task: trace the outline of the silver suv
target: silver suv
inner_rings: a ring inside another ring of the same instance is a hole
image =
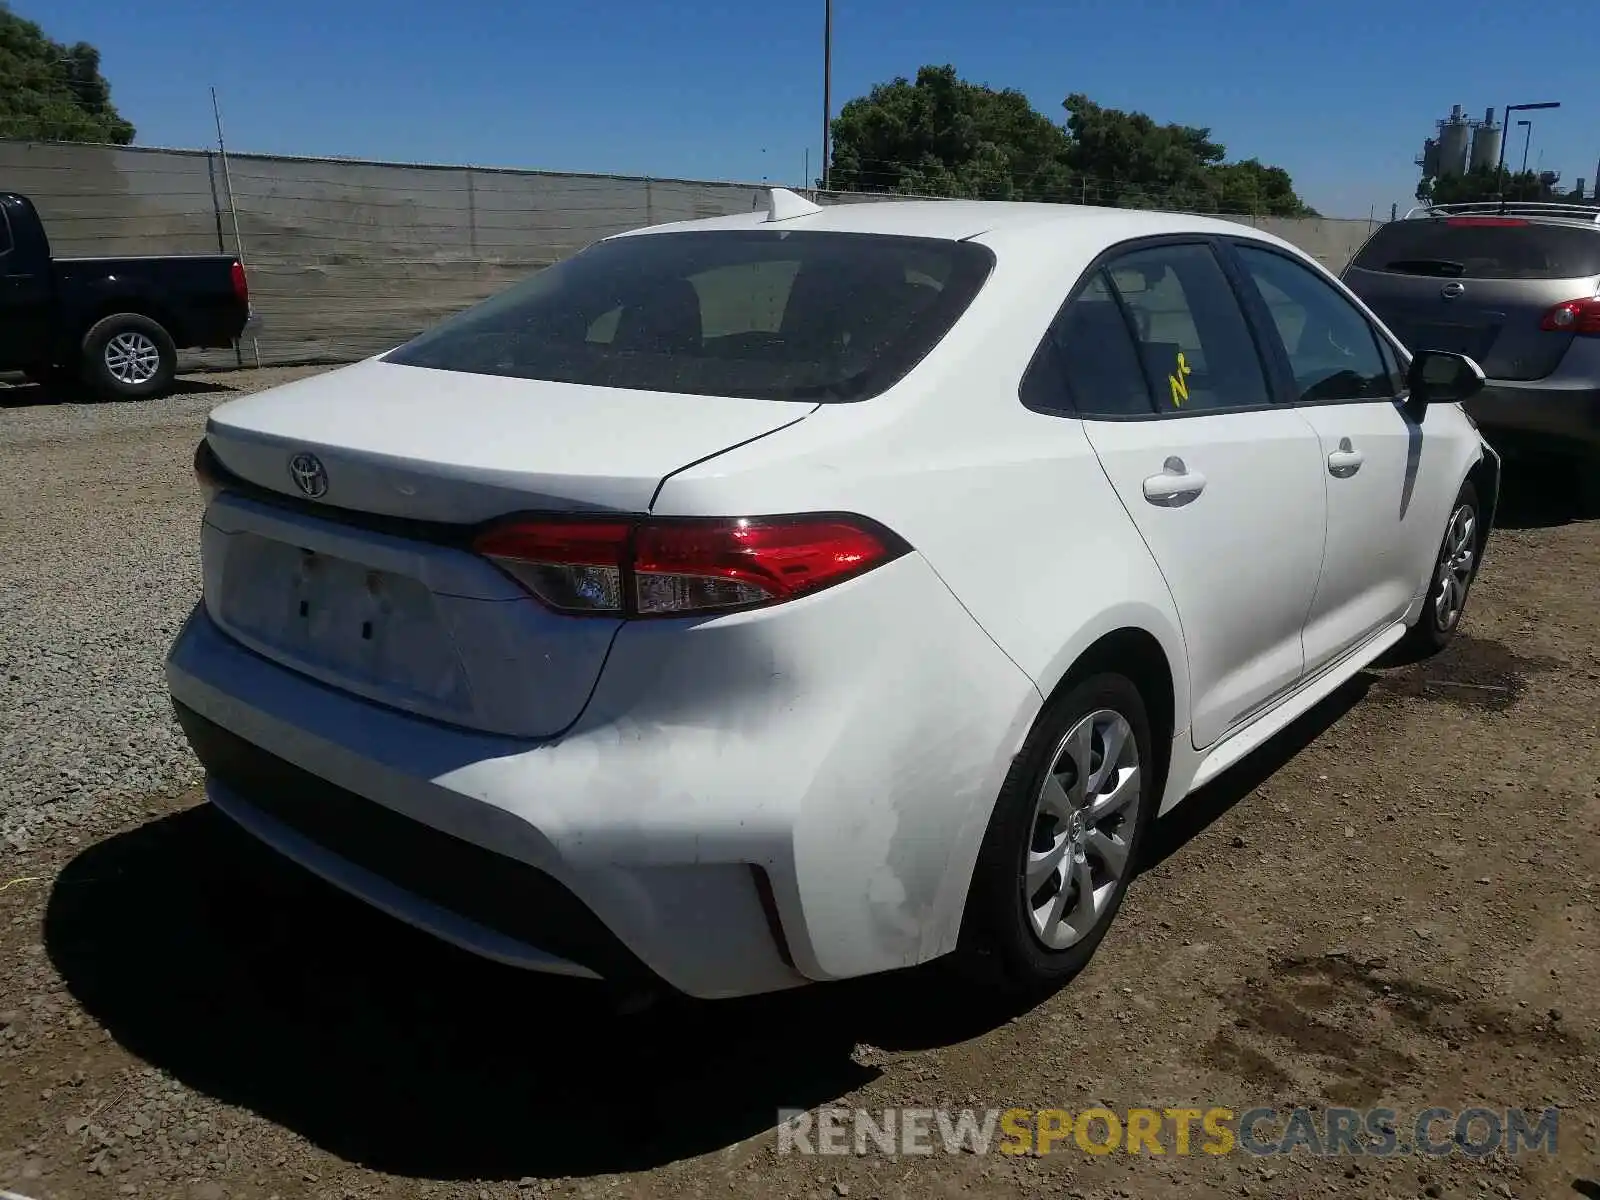
[[[1420,208],[1380,228],[1352,259],[1342,278],[1410,349],[1446,350],[1468,355],[1482,367],[1489,383],[1466,407],[1497,447],[1507,452],[1567,458],[1585,515],[1600,515],[1600,209],[1571,204],[1486,202]]]

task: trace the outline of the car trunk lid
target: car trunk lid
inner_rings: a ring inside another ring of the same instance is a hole
[[[631,391],[402,366],[372,360],[223,405],[211,413],[206,440],[228,470],[259,487],[358,513],[469,525],[519,509],[643,512],[663,477],[684,466],[783,427],[814,411],[815,403]],[[322,468],[325,491],[313,497],[297,483],[290,462],[298,455],[311,455]]]
[[[471,531],[511,512],[644,513],[666,475],[794,423],[814,409],[815,404],[633,392],[457,373],[369,362],[225,405],[208,421],[206,445],[224,471],[242,483],[222,491],[208,507],[202,538],[206,609],[221,628],[256,652],[324,683],[430,718],[517,737],[554,735],[576,718],[598,678],[617,620],[554,614],[470,547]]]

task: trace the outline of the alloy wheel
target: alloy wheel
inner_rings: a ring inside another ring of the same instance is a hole
[[[1064,950],[1086,937],[1107,911],[1126,872],[1130,869],[1130,847],[1142,784],[1138,742],[1128,719],[1111,709],[1096,710],[1075,723],[1058,743],[1037,795],[1030,842],[1022,869],[1023,900],[1035,938],[1048,950]]]
[[[104,352],[104,360],[107,370],[118,382],[128,385],[141,385],[153,379],[160,369],[160,350],[152,339],[139,331],[126,331],[107,341]]]
[[[1437,574],[1434,613],[1437,626],[1442,632],[1453,629],[1463,611],[1476,560],[1476,514],[1470,505],[1461,505],[1455,510],[1448,525]]]

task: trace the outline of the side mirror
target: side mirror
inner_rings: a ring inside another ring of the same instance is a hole
[[[1420,421],[1431,403],[1459,403],[1477,394],[1484,386],[1485,376],[1478,364],[1465,355],[1442,351],[1420,350],[1413,355],[1407,377],[1409,395],[1408,410],[1415,419]]]

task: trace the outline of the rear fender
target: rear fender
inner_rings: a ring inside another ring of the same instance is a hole
[[[81,350],[84,339],[92,328],[107,317],[123,313],[137,314],[159,323],[179,347],[184,344],[183,329],[170,307],[141,290],[103,281],[88,285],[69,312],[68,320],[64,324],[64,348],[74,359]]]

